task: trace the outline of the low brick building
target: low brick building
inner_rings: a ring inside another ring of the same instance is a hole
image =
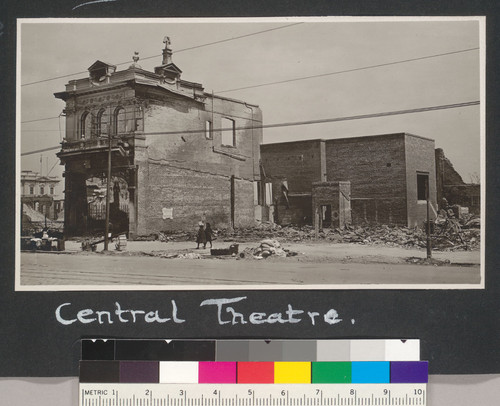
[[[111,188],[125,188],[113,200],[110,217],[115,231],[126,232],[132,237],[164,231],[192,230],[201,219],[217,227],[239,227],[255,225],[255,215],[259,216],[260,145],[262,140],[262,114],[258,106],[206,93],[201,84],[181,79],[181,70],[173,63],[170,41],[166,36],[162,64],[150,72],[139,67],[137,54],[128,69],[119,72],[114,65],[99,61],[89,67],[89,78],[70,80],[64,92],[55,93],[56,97],[66,102],[66,137],[58,155],[65,167],[65,231],[67,235],[77,235],[104,229],[103,220],[93,219],[88,207],[88,181],[96,178],[105,179],[107,172],[108,152],[111,148],[112,181]],[[123,209],[125,202],[129,210]]]
[[[350,182],[350,207],[352,221],[357,224],[374,222],[379,223],[413,226],[422,226],[426,218],[426,186],[428,182],[431,205],[436,209],[436,185],[434,147],[434,140],[406,133],[391,134],[323,140],[323,139],[267,144],[261,146],[263,171],[266,175],[265,182],[272,184],[278,222],[282,224],[312,224],[313,215],[312,198],[313,182]],[[286,200],[282,190],[286,183]]]

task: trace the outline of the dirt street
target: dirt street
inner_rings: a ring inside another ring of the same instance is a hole
[[[363,284],[365,288],[373,288],[383,284],[423,285],[434,284],[479,284],[481,280],[478,251],[458,252],[434,252],[432,258],[447,262],[441,266],[413,264],[409,258],[415,260],[425,258],[425,251],[390,247],[375,247],[352,244],[311,243],[285,244],[284,248],[297,252],[296,257],[257,259],[226,257],[212,258],[208,249],[195,250],[192,242],[130,242],[125,252],[96,253],[80,252],[78,244],[67,244],[67,253],[62,254],[46,253],[22,253],[20,281],[23,287],[46,285],[70,286],[74,289],[79,286],[90,286],[94,289],[106,286],[135,285],[144,288],[148,285],[183,286],[189,285],[196,289],[216,288],[225,285],[248,287],[258,285],[268,289],[276,285],[285,285],[302,289],[315,286]],[[202,259],[161,258],[170,253],[186,253]],[[249,247],[256,246],[252,244],[240,244],[240,252]]]

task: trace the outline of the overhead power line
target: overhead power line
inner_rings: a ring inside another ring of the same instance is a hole
[[[236,127],[234,130],[251,130],[269,128],[274,128],[327,123],[365,119],[392,116],[441,110],[459,108],[479,105],[481,101],[469,101],[471,102],[466,102],[451,104],[425,107],[409,109],[375,113],[360,115],[331,118],[311,120],[260,125],[254,125],[250,127]],[[205,129],[201,130],[178,131],[154,132],[143,133],[143,135],[175,135],[186,134],[205,133]],[[21,153],[21,156],[26,156],[52,150],[61,149],[60,145],[43,149]],[[220,129],[215,129],[212,131],[233,131],[234,128],[222,128]]]
[[[367,66],[320,74],[290,79],[259,84],[225,90],[217,91],[218,94],[222,93],[226,93],[235,91],[267,86],[286,83],[303,80],[335,75],[359,71],[376,68],[384,67],[399,64],[434,58],[439,57],[461,53],[468,52],[479,49],[479,47],[443,53],[408,59]]]
[[[21,156],[26,156],[36,154],[43,152],[55,150],[61,148],[61,146],[52,146],[54,147],[50,147],[42,149],[21,153]]]
[[[282,29],[287,28],[301,24],[304,22],[299,22],[297,23],[289,24],[284,26],[276,27],[251,33],[216,41],[182,49],[175,51],[174,54],[195,49],[240,39],[261,34]],[[21,84],[21,87],[42,83],[59,79],[70,77],[87,73],[87,71],[83,71],[59,76],[40,80]],[[160,57],[163,55],[158,54],[153,56],[143,57],[142,56],[141,60],[146,60],[154,58]],[[118,66],[132,63],[131,61],[119,62],[121,63],[115,64]]]
[[[59,162],[61,160],[57,159],[54,164],[48,172],[46,176],[48,177],[52,171],[56,166]]]
[[[44,118],[29,120],[25,121],[21,121],[21,123],[29,123],[33,122],[49,120],[54,119],[60,118],[58,117],[60,116],[57,116],[53,117]]]

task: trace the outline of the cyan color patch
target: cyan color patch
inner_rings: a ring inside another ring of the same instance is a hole
[[[390,362],[352,362],[352,383],[390,383]]]

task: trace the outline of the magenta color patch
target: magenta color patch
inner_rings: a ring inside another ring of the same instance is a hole
[[[237,362],[199,362],[199,383],[236,383],[236,378]]]

